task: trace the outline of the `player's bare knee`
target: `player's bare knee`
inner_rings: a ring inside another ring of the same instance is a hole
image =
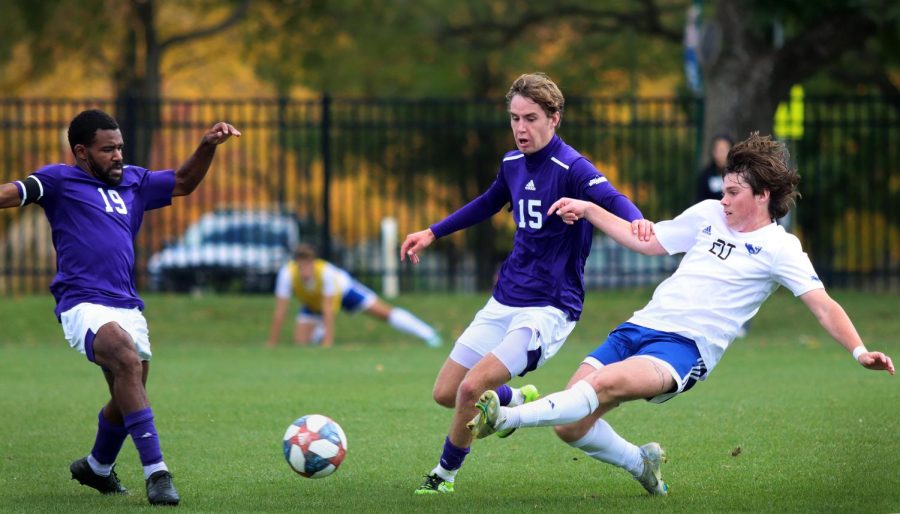
[[[435,387],[433,391],[433,399],[437,404],[450,409],[455,408],[456,392],[455,390],[452,391]]]
[[[110,325],[106,325],[98,332],[98,336],[94,343],[95,355],[97,362],[110,370],[114,376],[131,375],[141,376],[143,372],[143,366],[134,343],[129,334],[116,325],[113,329],[103,330]]]
[[[116,376],[120,376],[124,375],[141,377],[143,373],[143,366],[135,348],[131,345],[120,345],[111,355],[112,364],[110,368]]]
[[[484,386],[475,381],[469,380],[464,380],[459,387],[456,398],[456,404],[470,405],[474,405],[485,390]]]
[[[613,373],[606,373],[599,371],[592,374],[585,379],[593,388],[596,393],[601,404],[618,404],[622,399],[625,392],[623,388],[622,383]]]

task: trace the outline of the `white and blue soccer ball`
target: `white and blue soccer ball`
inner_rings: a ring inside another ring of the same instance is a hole
[[[283,450],[286,461],[295,472],[307,478],[322,478],[330,475],[336,471],[345,458],[347,449],[347,440],[343,429],[334,421],[326,416],[318,414],[311,414],[299,418],[288,427],[283,437]]]

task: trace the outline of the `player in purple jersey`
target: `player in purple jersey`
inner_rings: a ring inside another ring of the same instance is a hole
[[[541,365],[559,350],[580,316],[584,297],[583,270],[591,247],[593,227],[588,223],[566,224],[557,217],[546,217],[547,208],[563,194],[595,202],[639,228],[645,227],[640,211],[625,196],[618,192],[590,162],[555,134],[562,117],[564,98],[558,87],[544,73],[524,74],[514,81],[506,96],[512,130],[517,149],[504,154],[496,180],[484,193],[429,229],[407,235],[401,249],[401,261],[408,257],[412,263],[419,263],[418,254],[436,239],[490,218],[505,206],[510,205],[516,228],[512,251],[503,263],[491,298],[459,338],[437,377],[433,393],[436,402],[455,411],[439,464],[426,476],[416,495],[453,492],[455,476],[468,452],[473,437],[465,424],[475,413],[474,405],[484,391],[495,388],[505,405],[516,405],[536,399],[538,395],[533,386],[514,389],[505,384],[515,375],[523,376]]]
[[[127,436],[131,435],[143,466],[148,500],[153,505],[177,505],[180,499],[164,460],[145,387],[151,355],[146,321],[142,314],[143,304],[136,291],[134,279],[134,240],[141,225],[144,212],[169,205],[173,196],[189,195],[206,175],[218,145],[240,134],[231,124],[218,122],[204,135],[198,148],[177,170],[151,172],[142,168],[123,164],[123,139],[117,123],[108,113],[88,109],[76,116],[68,126],[68,140],[76,161],[75,166],[60,164],[45,166],[22,180],[0,185],[0,208],[21,207],[33,202],[43,207],[52,230],[52,239],[57,255],[57,273],[50,287],[56,302],[55,311],[70,345],[102,369],[111,397],[98,414],[98,429],[93,448],[88,456],[71,463],[70,470],[74,479],[105,494],[127,494],[114,471],[115,460]]]

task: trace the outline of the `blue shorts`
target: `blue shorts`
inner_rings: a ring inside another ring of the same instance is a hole
[[[674,333],[658,331],[625,322],[610,333],[605,342],[588,355],[583,362],[596,368],[622,361],[630,357],[639,356],[652,359],[668,368],[676,383],[673,390],[646,400],[656,403],[661,403],[693,387],[697,380],[705,379],[707,369],[693,340]]]
[[[377,299],[377,295],[370,289],[357,281],[353,281],[349,289],[344,294],[342,298],[341,305],[342,309],[349,313],[363,311],[369,308]]]

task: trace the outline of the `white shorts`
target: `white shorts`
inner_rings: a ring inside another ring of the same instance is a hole
[[[524,328],[532,330],[532,336],[526,350],[528,354],[527,363],[523,369],[509,369],[512,375],[523,374],[535,369],[557,353],[576,325],[576,321],[570,321],[564,312],[552,306],[530,307],[512,307],[504,305],[491,297],[485,306],[478,312],[473,320],[456,342],[456,346],[449,357],[461,365],[470,369],[478,360],[496,349],[508,334],[515,330]],[[504,363],[513,360],[497,355]]]
[[[89,303],[82,303],[60,314],[60,319],[66,338],[70,346],[86,356],[91,362],[95,362],[93,350],[93,339],[100,328],[107,323],[115,322],[132,337],[137,351],[142,361],[149,361],[152,355],[150,347],[148,326],[146,320],[138,308],[124,309]]]

